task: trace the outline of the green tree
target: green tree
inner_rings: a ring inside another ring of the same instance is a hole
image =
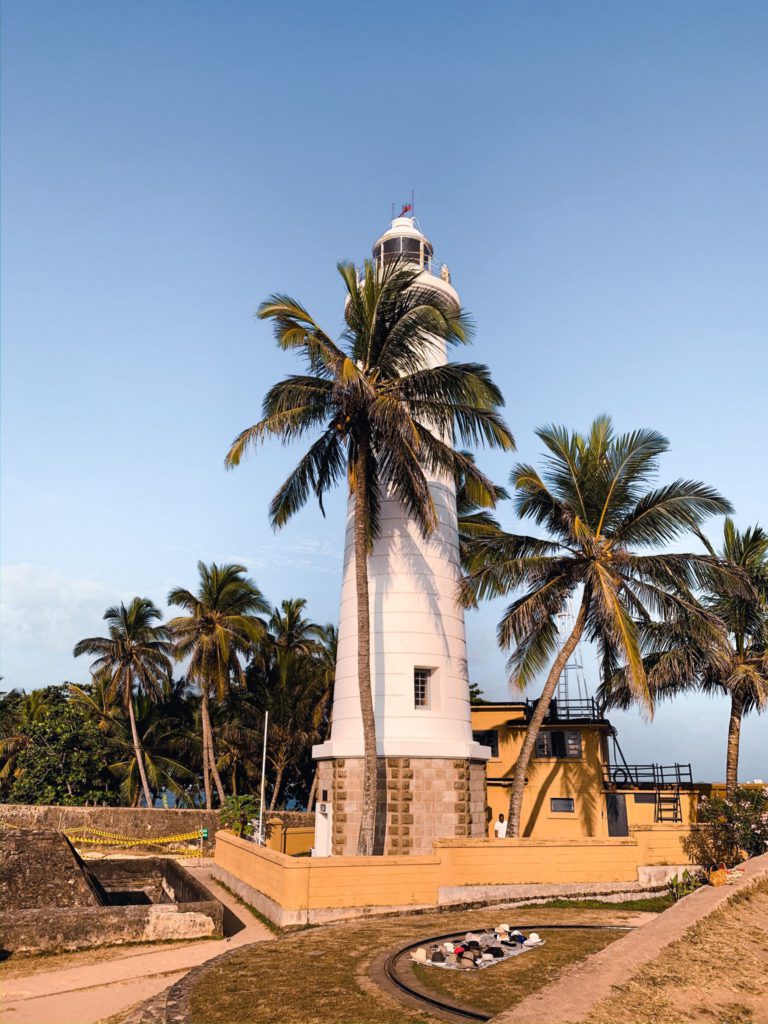
[[[187,610],[188,615],[175,617],[167,624],[174,639],[174,653],[178,660],[188,659],[187,678],[195,683],[201,694],[202,764],[206,809],[212,806],[210,776],[213,775],[220,803],[225,799],[224,788],[216,762],[215,739],[211,726],[210,705],[212,699],[224,700],[232,684],[241,685],[244,679],[241,657],[247,657],[264,633],[264,622],[259,616],[269,611],[269,606],[255,583],[246,576],[246,567],[237,564],[207,565],[200,560],[198,564],[199,582],[197,593],[181,587],[174,588],[168,595],[168,604]]]
[[[48,715],[52,705],[51,688],[34,690],[28,694],[23,691],[11,690],[0,697],[0,794],[6,795],[12,786],[20,771],[19,763],[24,751],[30,747],[32,728]]]
[[[105,671],[111,677],[111,689],[122,701],[129,719],[134,754],[147,807],[153,807],[153,800],[144,765],[134,710],[134,692],[137,688],[151,699],[157,699],[161,692],[161,680],[170,676],[171,669],[169,633],[165,626],[155,624],[162,615],[149,598],[135,597],[128,607],[122,604],[108,608],[103,617],[109,627],[109,636],[85,638],[75,645],[74,652],[75,657],[85,654],[97,657],[90,669],[95,675]]]
[[[707,694],[726,694],[730,703],[726,766],[726,791],[731,798],[737,789],[741,724],[744,714],[763,711],[768,705],[768,534],[757,526],[739,532],[732,519],[726,517],[722,544],[718,552],[702,534],[702,539],[711,555],[734,567],[743,575],[744,587],[734,588],[720,576],[711,579],[700,594],[701,604],[716,620],[678,614],[665,621],[639,624],[643,641],[644,661],[651,691],[656,699],[672,698],[695,688]],[[601,698],[607,707],[627,707],[633,702],[633,695],[622,671],[601,687]]]
[[[694,616],[700,613],[693,591],[710,580],[720,563],[710,555],[663,553],[653,550],[697,528],[709,516],[730,512],[730,504],[713,488],[689,479],[649,488],[669,441],[651,429],[616,436],[609,417],[598,417],[587,435],[550,425],[536,432],[547,450],[542,476],[530,465],[517,465],[512,474],[514,508],[521,519],[531,519],[548,533],[546,538],[510,534],[478,543],[463,590],[465,602],[522,591],[507,608],[498,627],[499,643],[513,649],[508,663],[512,685],[525,689],[544,671],[549,671],[516,763],[510,798],[508,836],[518,836],[526,773],[540,729],[562,671],[582,636],[597,644],[603,678],[608,680],[623,663],[626,681],[635,699],[650,711],[652,703],[636,621],[682,613]],[[572,596],[578,596],[578,610],[573,628],[558,651],[558,616]]]
[[[119,795],[110,775],[111,744],[108,737],[98,729],[96,722],[84,707],[69,699],[67,684],[38,690],[47,705],[47,712],[38,716],[28,725],[28,742],[18,755],[14,780],[8,795],[8,802],[79,805],[104,803],[111,804],[119,803]]]
[[[397,261],[380,266],[367,261],[360,279],[353,263],[340,263],[338,268],[346,290],[346,327],[339,342],[333,341],[304,307],[288,296],[274,295],[260,306],[258,316],[273,321],[279,347],[299,352],[306,361],[307,373],[288,377],[271,388],[264,400],[261,420],[237,436],[227,456],[226,465],[237,466],[246,450],[271,437],[288,444],[312,432],[318,435],[271,501],[270,514],[274,527],[282,526],[315,494],[322,510],[324,494],[344,478],[354,505],[355,574],[358,626],[358,681],[364,741],[363,805],[358,845],[360,856],[373,853],[377,784],[376,728],[372,696],[368,557],[380,528],[380,495],[386,491],[396,496],[423,534],[429,535],[437,524],[426,472],[453,478],[462,470],[477,488],[492,492],[493,486],[451,442],[456,434],[466,444],[488,443],[510,450],[514,442],[498,411],[504,400],[485,366],[472,363],[440,365],[445,347],[469,340],[468,318],[442,292],[419,283],[419,271]]]

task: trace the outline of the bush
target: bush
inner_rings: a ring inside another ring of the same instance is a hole
[[[668,891],[673,900],[677,901],[687,895],[691,894],[704,884],[704,879],[699,874],[695,875],[685,869],[679,877],[676,873],[667,883]],[[624,909],[623,903],[621,908]]]
[[[738,788],[732,797],[703,798],[699,804],[697,825],[692,826],[690,834],[683,842],[684,850],[691,860],[706,869],[723,864],[730,868],[748,858],[765,853],[768,846],[768,789],[756,789]]]
[[[239,837],[251,837],[254,831],[253,820],[258,817],[259,806],[256,798],[250,794],[241,796],[230,796],[226,798],[221,808],[220,819],[223,827],[232,831]]]

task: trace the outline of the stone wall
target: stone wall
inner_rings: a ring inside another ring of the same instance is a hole
[[[62,834],[46,830],[0,830],[0,908],[6,910],[45,908],[52,906],[77,908],[99,906],[100,900],[71,845]]]
[[[423,758],[379,758],[378,798],[376,816],[375,854],[431,854],[433,840],[440,838],[484,836],[486,831],[485,762],[465,759]],[[350,856],[356,853],[362,807],[363,761],[358,758],[338,758],[320,762],[319,791],[328,793],[332,808],[332,853],[336,856]]]
[[[51,805],[26,805],[4,804],[0,807],[0,833],[7,830],[1,826],[3,822],[10,827],[49,829],[60,831],[72,830],[85,826],[144,839],[187,833],[207,828],[209,833],[208,839],[203,841],[204,854],[213,856],[215,831],[220,827],[219,810],[109,807],[82,807]],[[118,848],[141,852],[158,852],[144,845],[133,846],[123,845]],[[109,850],[109,846],[93,846],[97,850]],[[84,853],[92,844],[82,844]]]
[[[203,885],[170,858],[140,858],[115,861],[102,860],[84,866],[62,833],[18,829],[0,836],[0,893],[3,911],[0,922],[0,946],[4,951],[17,952],[65,951],[105,945],[219,936],[223,933],[223,907]]]

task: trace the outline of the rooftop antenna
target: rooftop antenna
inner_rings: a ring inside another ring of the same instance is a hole
[[[393,199],[391,206],[391,220],[395,220],[395,202]]]
[[[415,220],[415,193],[413,189],[411,191],[411,214]]]
[[[581,641],[579,642],[565,666],[558,682],[556,695],[558,700],[566,704],[570,700],[581,702],[587,701],[589,697],[584,669]],[[561,650],[566,638],[572,631],[575,620],[573,602],[569,600],[566,608],[558,616],[558,629],[559,635],[558,646]]]

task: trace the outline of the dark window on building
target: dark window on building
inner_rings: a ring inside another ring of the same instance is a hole
[[[573,798],[550,798],[550,807],[552,812],[557,813],[574,813],[575,807]]]
[[[580,732],[574,731],[547,730],[540,733],[536,743],[536,756],[540,758],[580,758],[582,753]]]
[[[499,739],[497,730],[485,730],[483,731],[473,731],[473,737],[474,741],[482,745],[490,748],[493,757],[498,757],[499,753]]]
[[[656,804],[656,797],[655,793],[641,793],[634,795],[634,802],[637,804]]]

